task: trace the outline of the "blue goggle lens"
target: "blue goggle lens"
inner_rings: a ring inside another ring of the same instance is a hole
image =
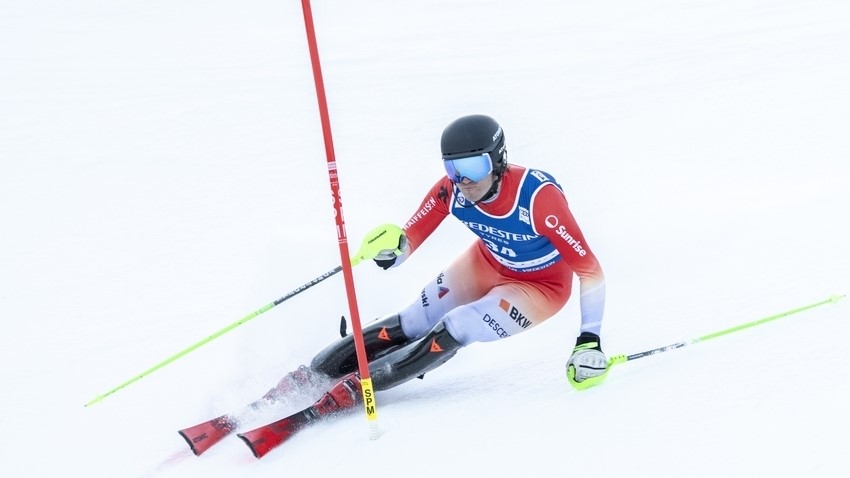
[[[485,178],[493,172],[492,163],[488,152],[474,156],[447,160],[444,160],[444,166],[448,176],[453,182],[458,183],[466,178],[473,182],[477,182]]]

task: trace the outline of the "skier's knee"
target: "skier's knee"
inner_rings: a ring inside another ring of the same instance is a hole
[[[376,390],[385,390],[394,387],[437,368],[453,357],[462,346],[447,330],[444,323],[440,322],[427,334],[421,338],[390,353],[370,364],[370,371]]]
[[[375,321],[363,328],[363,337],[368,361],[382,356],[396,347],[407,342],[407,338],[402,331],[399,314],[393,314]],[[357,358],[353,335],[349,335],[334,342],[317,354],[311,362],[311,368],[326,375],[337,378],[357,370]]]

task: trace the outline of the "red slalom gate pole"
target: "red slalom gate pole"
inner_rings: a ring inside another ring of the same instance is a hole
[[[349,307],[362,390],[362,396],[370,431],[369,435],[370,439],[376,439],[379,434],[377,424],[377,408],[369,370],[356,296],[341,200],[338,175],[328,110],[311,8],[309,0],[301,0],[314,79],[318,102],[328,167],[329,180],[332,193],[342,269]]]

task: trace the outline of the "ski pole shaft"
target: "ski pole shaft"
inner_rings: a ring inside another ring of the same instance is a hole
[[[309,288],[334,275],[342,270],[341,265],[337,267],[315,278],[278,299],[254,311],[231,324],[219,330],[202,340],[197,342],[160,362],[146,370],[106,392],[95,397],[84,405],[86,407],[99,402],[110,395],[124,388],[159,369],[171,363],[228,332],[240,325],[260,315]]]
[[[795,314],[823,305],[833,303],[837,303],[846,296],[842,294],[834,294],[824,300],[814,303],[792,309],[726,329],[711,333],[686,341],[679,342],[650,350],[629,355],[620,355],[614,356],[609,359],[609,367],[618,364],[684,347],[729,334]]]

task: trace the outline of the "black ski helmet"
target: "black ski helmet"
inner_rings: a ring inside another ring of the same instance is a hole
[[[497,183],[507,166],[507,154],[504,133],[500,125],[491,117],[484,115],[467,115],[459,118],[450,123],[443,131],[441,139],[441,148],[443,160],[455,159],[476,154],[487,153],[490,157]]]

